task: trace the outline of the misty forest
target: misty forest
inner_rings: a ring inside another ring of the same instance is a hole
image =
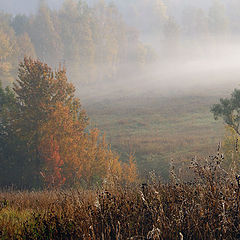
[[[240,239],[240,86],[240,0],[203,0],[199,1],[183,0],[20,0],[0,0],[0,239],[108,239],[112,240],[139,239],[210,239]]]

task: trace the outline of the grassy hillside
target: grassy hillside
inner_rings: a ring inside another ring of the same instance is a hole
[[[152,95],[146,95],[108,99],[103,99],[99,101],[87,101],[84,105],[91,120],[91,127],[95,126],[105,132],[112,147],[118,151],[123,159],[131,152],[135,153],[136,159],[141,172],[143,173],[154,169],[164,177],[168,175],[169,162],[172,158],[178,162],[188,162],[196,155],[205,155],[215,152],[218,142],[222,139],[224,132],[223,124],[219,121],[215,121],[210,111],[210,106],[218,101],[220,97],[215,94],[211,95],[204,94],[192,95],[187,95],[172,97]]]

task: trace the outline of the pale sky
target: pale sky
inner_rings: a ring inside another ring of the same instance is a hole
[[[16,14],[26,14],[33,13],[36,11],[38,4],[39,0],[0,0],[0,11],[9,12],[7,13]],[[55,7],[59,7],[62,4],[63,0],[47,0],[47,2],[51,8]]]

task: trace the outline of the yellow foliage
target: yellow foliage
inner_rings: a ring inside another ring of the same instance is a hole
[[[239,138],[238,134],[229,126],[226,126],[226,134],[223,143],[223,149],[225,157],[224,166],[230,169],[236,171],[234,170],[240,169],[240,156],[239,151],[240,147]]]
[[[132,183],[136,182],[137,178],[137,169],[136,164],[134,160],[134,156],[131,154],[129,157],[129,161],[128,163],[124,163],[123,166],[123,173],[122,177],[125,182]]]
[[[113,176],[121,181],[133,183],[137,177],[136,165],[133,160],[133,156],[131,154],[129,164],[120,162],[119,157],[116,153],[112,152],[105,140],[105,136],[100,137],[100,131],[97,129],[93,129],[86,133],[83,128],[81,122],[74,119],[68,106],[64,106],[60,103],[57,103],[56,108],[54,108],[48,121],[41,126],[42,141],[48,142],[50,137],[52,137],[59,147],[60,156],[64,163],[63,173],[68,183],[76,183],[83,180],[89,185],[93,183],[94,179],[104,179],[105,177],[109,178]]]

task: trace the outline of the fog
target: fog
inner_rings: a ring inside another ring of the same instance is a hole
[[[93,94],[104,96],[119,96],[118,92],[122,94],[125,92],[129,95],[155,93],[163,95],[190,94],[202,94],[207,92],[210,94],[219,94],[226,89],[230,89],[239,86],[240,73],[239,69],[240,61],[240,40],[238,28],[236,27],[237,19],[240,20],[239,2],[233,0],[225,1],[214,1],[210,0],[198,1],[184,0],[180,1],[176,0],[162,1],[165,6],[160,9],[162,16],[158,19],[163,22],[173,18],[177,27],[172,29],[177,31],[171,36],[166,37],[162,32],[167,31],[164,27],[162,23],[156,24],[155,14],[151,14],[151,9],[157,1],[136,1],[132,0],[127,2],[114,0],[114,2],[118,7],[127,23],[138,30],[140,39],[152,49],[155,55],[155,60],[149,64],[146,65],[143,71],[133,67],[129,71],[129,78],[124,78],[117,82],[106,85],[98,84],[97,91]],[[209,24],[208,30],[205,29],[205,24]],[[211,20],[216,20],[211,26]],[[138,14],[134,14],[134,10],[138,12]],[[161,33],[160,28],[164,28]],[[102,87],[102,91],[98,90]]]
[[[37,10],[39,3],[44,1],[45,0],[0,0],[0,10],[6,12],[10,13],[14,15],[19,14],[27,14],[27,15],[35,13]],[[51,8],[56,9],[60,7],[64,1],[65,0],[46,0],[47,3]]]
[[[120,0],[108,1],[88,0],[89,7],[93,8],[99,4],[114,4],[122,19],[126,35],[126,39],[131,37],[135,40],[127,41],[128,48],[121,47],[121,42],[117,46],[118,55],[111,58],[120,58],[108,62],[96,60],[94,67],[98,77],[85,86],[79,78],[88,78],[89,67],[84,65],[85,59],[81,57],[81,65],[72,68],[72,63],[60,49],[59,54],[52,58],[56,62],[46,62],[55,66],[63,60],[69,70],[69,78],[76,85],[80,95],[84,98],[90,95],[106,97],[125,94],[129,95],[155,92],[159,94],[175,94],[187,92],[192,92],[196,90],[222,87],[228,85],[237,87],[240,76],[239,70],[240,58],[240,29],[238,25],[240,18],[240,2],[233,0],[224,1],[218,0],[206,0],[202,1],[182,0],[134,0],[124,1]],[[53,0],[20,0],[0,0],[0,10],[16,15],[21,14],[31,15],[37,13],[40,3],[45,2],[53,10],[61,9],[63,1],[67,4],[73,1]],[[121,54],[121,49],[129,53],[124,59]],[[36,33],[28,33],[33,43]],[[43,55],[38,57],[43,60],[50,59]],[[36,54],[44,52],[36,47]],[[137,53],[135,49],[136,45],[140,47]],[[106,56],[99,59],[110,59]],[[74,57],[67,55],[70,60]],[[107,76],[107,72],[114,72]],[[63,41],[68,42],[65,36]],[[82,55],[88,57],[88,53]],[[136,64],[137,60],[142,64]],[[140,57],[130,57],[140,55]]]
[[[180,47],[177,52],[166,51],[163,56],[159,51],[155,60],[151,63],[146,65],[143,70],[133,67],[127,72],[125,72],[125,77],[119,79],[111,83],[108,81],[103,84],[101,83],[82,87],[78,86],[83,100],[89,100],[89,92],[92,99],[98,100],[100,98],[104,99],[124,97],[147,96],[165,96],[194,95],[206,95],[219,96],[229,94],[233,88],[239,88],[240,72],[240,37],[234,37],[229,40],[224,40],[220,39],[211,43],[206,41],[198,45],[198,49],[191,45],[191,41],[182,42]]]

